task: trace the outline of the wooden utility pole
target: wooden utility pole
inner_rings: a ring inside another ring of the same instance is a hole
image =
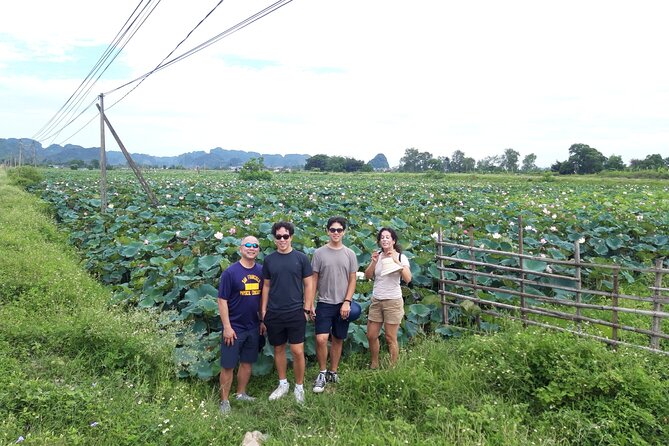
[[[129,165],[135,174],[140,184],[149,198],[153,206],[157,208],[158,203],[156,198],[150,187],[144,178],[140,170],[123,144],[116,132],[99,105],[98,108],[100,110],[102,118],[106,124],[119,146]]]
[[[100,136],[101,140],[100,147],[100,168],[101,172],[100,183],[100,190],[101,212],[104,213],[107,207],[107,185],[106,162],[105,135],[104,127],[105,123],[104,104],[103,94],[100,94],[98,108],[100,112]]]

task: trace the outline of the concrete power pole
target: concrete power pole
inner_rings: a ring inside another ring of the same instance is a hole
[[[108,204],[107,199],[107,185],[106,162],[105,135],[105,126],[104,103],[103,94],[99,94],[100,127],[100,136],[101,140],[100,147],[100,168],[101,172],[100,183],[101,214],[105,212]]]

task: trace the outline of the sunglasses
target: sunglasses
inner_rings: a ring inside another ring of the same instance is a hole
[[[288,234],[278,235],[279,234],[275,235],[275,239],[277,240],[284,239],[282,240],[287,240],[292,236]]]
[[[345,229],[343,228],[337,228],[332,227],[328,228],[328,230],[330,233],[343,233]]]
[[[259,244],[255,243],[245,243],[241,246],[243,246],[247,248],[259,248]]]

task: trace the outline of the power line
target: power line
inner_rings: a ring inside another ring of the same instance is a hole
[[[119,90],[136,82],[143,82],[148,76],[188,57],[200,51],[226,37],[242,29],[261,18],[293,1],[291,0],[280,0],[247,18],[210,39],[172,59],[166,62],[162,62],[157,67],[141,76],[118,87],[103,94],[107,95]],[[139,85],[139,84],[118,100],[111,106],[115,105],[123,99]]]
[[[74,121],[70,121],[57,131],[52,131],[69,117],[76,113],[76,109],[88,94],[95,84],[113,62],[123,49],[145,22],[159,4],[161,0],[157,1],[153,8],[149,9],[153,0],[148,0],[145,5],[141,7],[145,0],[140,1],[113,40],[108,46],[86,77],[63,105],[56,113],[32,138],[44,140],[53,137],[55,138],[61,131]],[[130,32],[132,32],[123,45],[117,50],[120,44]],[[92,79],[96,72],[100,72],[94,81]],[[103,69],[101,68],[107,62]]]

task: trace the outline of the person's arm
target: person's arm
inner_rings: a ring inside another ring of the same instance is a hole
[[[230,323],[228,305],[226,300],[222,298],[218,298],[218,305],[220,318],[223,325],[223,336],[225,344],[229,346],[232,345],[237,337],[235,332]]]
[[[406,259],[406,263],[402,262],[401,263],[402,267],[403,267],[401,271],[401,277],[404,282],[408,284],[412,279],[412,274],[410,269],[410,265],[408,259],[405,254],[404,258]]]
[[[351,272],[349,276],[347,289],[344,301],[341,307],[340,314],[343,319],[347,319],[350,311],[350,307],[352,300],[353,295],[355,291],[356,285],[356,272]]]
[[[267,306],[269,297],[270,283],[270,279],[264,279],[261,296],[260,318],[261,330],[261,334],[264,334],[265,330],[265,326],[264,321],[266,314]]]
[[[365,275],[366,279],[371,279],[374,275],[374,273],[379,256],[379,252],[375,250],[372,254],[372,258],[370,263],[365,270]]]
[[[315,282],[312,275],[303,278],[304,296],[304,303],[305,317],[308,319],[315,315],[314,305],[315,291]]]

